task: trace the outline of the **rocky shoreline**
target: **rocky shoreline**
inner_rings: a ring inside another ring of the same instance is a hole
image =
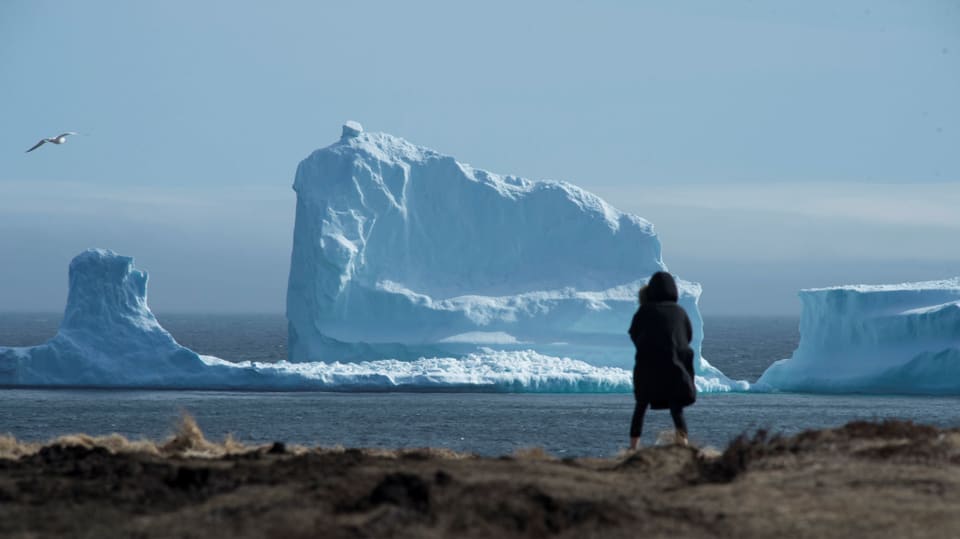
[[[839,429],[808,431],[788,438],[761,432],[734,440],[721,454],[674,446],[654,447],[613,459],[559,459],[535,449],[495,459],[432,449],[409,450],[313,449],[276,444],[251,449],[228,439],[223,445],[209,442],[190,420],[166,443],[130,442],[119,437],[66,436],[48,444],[26,444],[0,437],[0,537],[32,537],[598,537],[846,537],[855,536],[942,537],[960,534],[960,432],[897,421],[851,423]]]

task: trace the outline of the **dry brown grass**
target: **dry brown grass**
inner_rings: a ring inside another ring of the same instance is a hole
[[[194,418],[188,413],[184,412],[177,422],[172,436],[164,441],[146,440],[130,440],[117,433],[104,436],[93,436],[81,433],[64,435],[44,442],[30,442],[18,440],[10,435],[0,435],[0,459],[14,459],[35,454],[45,446],[78,446],[86,448],[102,447],[115,454],[126,453],[136,453],[167,457],[200,458],[216,458],[255,451],[270,451],[271,445],[255,446],[242,443],[229,433],[221,443],[208,440]],[[413,448],[395,449],[381,448],[347,449],[340,445],[311,449],[303,445],[284,445],[284,454],[300,455],[313,451],[324,453],[342,453],[346,451],[357,451],[366,456],[395,459],[418,459],[422,460],[436,458],[451,460],[475,458],[474,454],[458,452],[443,448]]]
[[[523,447],[515,449],[512,454],[513,457],[519,460],[532,461],[555,461],[559,459],[552,455],[542,447],[536,446],[531,447]]]
[[[353,448],[347,449],[340,445],[325,448],[320,446],[315,450],[322,453],[333,453],[356,452],[364,456],[381,458],[394,459],[426,460],[431,459],[458,460],[477,458],[476,454],[459,452],[445,448],[433,448],[429,447],[419,448],[403,448],[399,449],[381,448]]]
[[[0,458],[5,459],[16,459],[26,455],[34,454],[43,444],[22,442],[10,435],[0,435]]]
[[[102,447],[115,454],[124,453],[135,453],[162,456],[213,458],[252,451],[259,448],[252,446],[248,446],[227,435],[222,443],[210,442],[205,436],[193,417],[185,412],[179,419],[174,434],[170,439],[161,442],[144,439],[138,440],[130,440],[117,433],[103,436],[93,436],[80,433],[60,436],[43,443],[21,441],[10,435],[0,435],[0,459],[15,459],[34,454],[46,446],[79,446],[87,448]],[[298,446],[287,449],[293,452],[302,452],[306,449]]]
[[[227,452],[225,445],[213,443],[207,440],[194,418],[187,413],[183,413],[172,438],[158,448],[163,455],[175,455],[189,457],[214,457],[221,456]]]
[[[399,458],[437,458],[451,460],[458,460],[476,458],[476,455],[469,453],[459,452],[446,448],[417,448],[413,449],[403,449],[394,451]]]

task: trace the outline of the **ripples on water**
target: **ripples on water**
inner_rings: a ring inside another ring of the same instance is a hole
[[[170,435],[180,411],[190,411],[210,439],[221,440],[228,433],[247,443],[267,443],[275,440],[310,445],[361,447],[442,447],[488,455],[507,454],[518,448],[540,446],[557,455],[611,456],[625,446],[632,405],[631,395],[460,394],[428,394],[238,393],[227,392],[94,390],[0,390],[0,430],[28,440],[41,440],[76,431],[98,434],[117,432],[131,438],[161,439]],[[809,428],[838,426],[850,420],[898,417],[943,426],[958,426],[958,398],[929,397],[827,396],[778,394],[701,395],[698,403],[686,410],[692,439],[697,444],[722,448],[739,433],[763,428],[790,434]],[[649,411],[642,441],[652,445],[658,433],[670,428],[669,414],[663,411]]]

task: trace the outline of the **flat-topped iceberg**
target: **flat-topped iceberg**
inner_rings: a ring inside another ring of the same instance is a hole
[[[790,391],[811,392],[853,392],[931,394],[960,394],[960,278],[948,280],[890,285],[860,285],[804,290],[800,292],[803,310],[800,324],[801,342],[791,358],[778,361],[769,367],[758,381],[758,386]]]
[[[484,345],[506,351],[531,350],[550,356],[574,357],[595,365],[632,367],[633,350],[625,333],[637,304],[637,292],[653,272],[667,269],[661,259],[661,245],[650,222],[617,210],[596,196],[562,181],[537,181],[491,173],[388,134],[364,132],[359,123],[349,122],[338,142],[316,151],[299,164],[294,184],[297,208],[287,299],[290,361],[366,361],[386,359],[411,360],[433,356],[461,357]],[[694,324],[697,384],[702,392],[746,389],[747,383],[731,381],[699,356],[704,331],[697,304],[701,286],[680,280],[681,301]]]

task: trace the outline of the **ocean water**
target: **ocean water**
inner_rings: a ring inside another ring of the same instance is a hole
[[[45,440],[55,436],[80,431],[92,434],[119,433],[132,438],[162,438],[171,434],[181,412],[191,413],[211,439],[221,439],[228,433],[251,444],[281,441],[312,446],[409,447],[442,447],[488,455],[507,454],[519,448],[539,446],[561,456],[610,456],[625,447],[632,405],[632,395],[466,394],[434,393],[274,393],[111,390],[36,390],[0,389],[0,431],[28,440]],[[948,427],[960,426],[960,397],[836,396],[781,394],[705,394],[686,412],[693,442],[719,448],[741,433],[761,428],[789,434],[810,428],[837,426],[851,420],[896,417]],[[282,315],[159,315],[160,321],[181,343],[201,353],[236,360],[278,360],[285,357],[286,323]],[[788,357],[798,342],[797,318],[706,317],[704,356],[730,376],[754,381],[773,360]],[[18,346],[39,344],[55,334],[60,315],[30,314],[0,314],[0,344]],[[645,426],[644,444],[653,444],[658,434],[671,428],[667,412],[650,410]]]
[[[234,361],[256,360],[261,361],[277,361],[286,358],[287,323],[283,314],[184,314],[162,315],[155,314],[162,326],[172,334],[179,343],[201,354],[212,355]],[[61,318],[61,313],[0,313],[0,346],[31,346],[43,343],[56,334]]]

